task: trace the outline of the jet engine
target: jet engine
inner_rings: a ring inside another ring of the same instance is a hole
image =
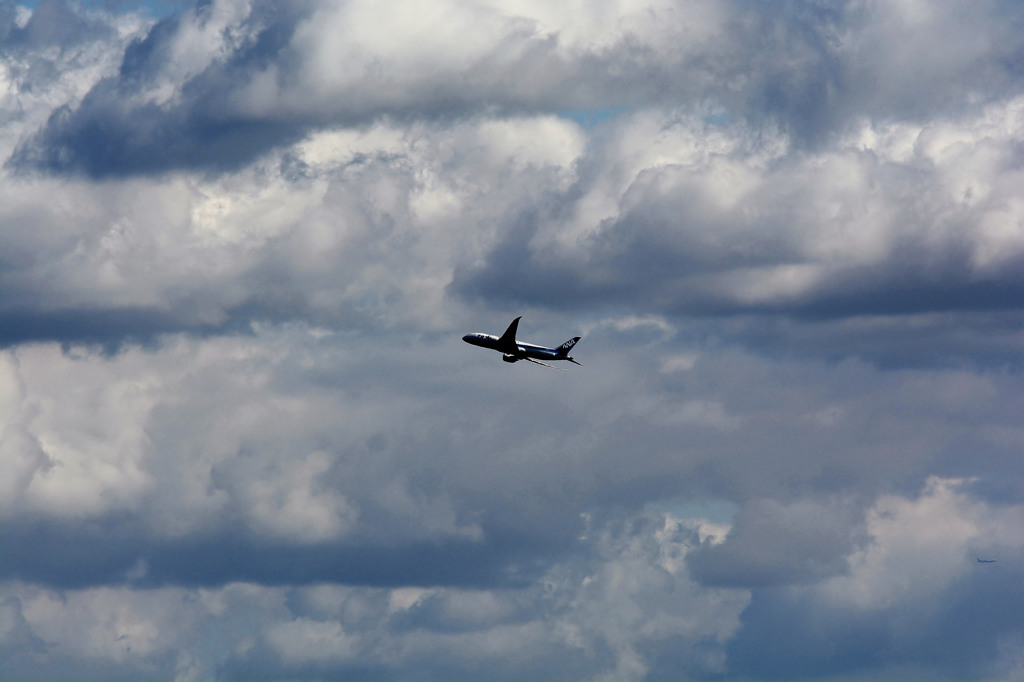
[[[507,354],[507,353],[502,356],[503,361],[510,363],[514,363],[522,359],[513,354]]]

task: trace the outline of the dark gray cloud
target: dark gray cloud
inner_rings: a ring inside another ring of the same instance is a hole
[[[767,679],[790,679],[794,676],[821,677],[837,674],[883,675],[886,666],[901,665],[912,675],[922,677],[936,673],[954,678],[991,678],[1009,673],[999,652],[1000,642],[1020,631],[1019,607],[1007,583],[1020,577],[1012,567],[1000,572],[973,570],[949,586],[949,591],[935,601],[942,606],[919,604],[909,614],[903,607],[872,610],[844,609],[821,603],[809,593],[781,588],[755,590],[750,606],[744,611],[736,638],[729,645],[729,654],[736,671]],[[996,593],[1004,597],[993,600]]]
[[[394,547],[335,544],[270,544],[237,528],[185,538],[159,540],[142,530],[133,528],[132,519],[114,518],[98,520],[72,531],[64,523],[27,521],[5,527],[0,539],[10,556],[4,563],[0,579],[29,581],[57,589],[76,589],[121,584],[127,579],[137,588],[171,587],[215,587],[236,582],[250,582],[265,585],[303,585],[328,582],[379,587],[444,586],[488,588],[526,585],[535,580],[560,551],[569,550],[570,537],[557,544],[534,537],[517,537],[488,529],[486,541],[440,541]]]
[[[142,308],[92,310],[77,308],[63,311],[13,310],[0,315],[3,331],[0,335],[0,347],[11,347],[19,344],[59,339],[66,344],[80,344],[100,346],[112,352],[127,344],[155,345],[161,335],[185,330],[200,334],[212,332],[223,333],[231,329],[230,325],[218,325],[214,327],[191,325],[161,311]],[[252,316],[245,316],[242,326],[236,327],[233,331],[246,333]]]
[[[848,612],[819,613],[800,595],[790,595],[784,588],[754,591],[751,603],[742,616],[740,632],[730,644],[729,658],[738,672],[756,671],[757,676],[768,679],[784,679],[792,676],[823,677],[861,672],[879,672],[883,665],[883,654],[888,643],[883,614]]]

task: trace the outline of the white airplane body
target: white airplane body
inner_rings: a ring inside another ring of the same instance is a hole
[[[513,363],[524,360],[556,369],[561,369],[542,361],[566,360],[575,364],[580,365],[573,358],[569,356],[569,352],[581,337],[574,337],[555,349],[517,341],[516,336],[520,316],[514,319],[502,336],[498,337],[493,335],[481,333],[467,334],[462,339],[469,344],[502,352],[502,359],[506,362]]]

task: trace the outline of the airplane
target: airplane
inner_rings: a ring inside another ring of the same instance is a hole
[[[516,334],[521,316],[514,319],[501,337],[482,333],[468,334],[462,337],[464,341],[472,345],[483,347],[501,352],[503,361],[513,363],[524,360],[547,367],[555,369],[563,369],[541,361],[566,360],[577,365],[582,365],[569,356],[569,352],[581,337],[574,337],[556,348],[549,348],[516,341]]]
[[[977,558],[977,563],[987,564],[990,563],[996,563],[997,561],[998,560],[990,559],[985,559]]]

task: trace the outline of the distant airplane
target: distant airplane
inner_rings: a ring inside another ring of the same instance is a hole
[[[977,558],[977,563],[987,564],[990,563],[996,563],[997,561],[998,560],[990,559],[985,559]]]
[[[562,369],[541,361],[566,360],[580,366],[573,358],[569,356],[569,352],[581,337],[575,337],[556,348],[549,348],[516,341],[516,335],[521,316],[514,319],[501,337],[482,333],[466,334],[462,339],[469,344],[502,352],[502,359],[506,362],[513,363],[524,360],[547,367],[557,369]]]

